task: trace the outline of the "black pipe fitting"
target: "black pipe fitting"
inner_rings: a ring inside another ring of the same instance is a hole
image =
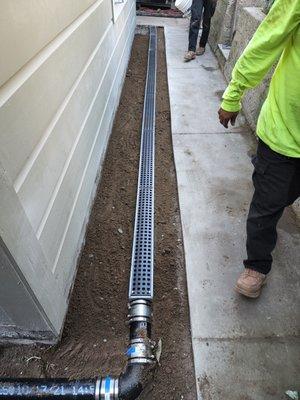
[[[148,323],[139,321],[135,321],[130,324],[130,339],[145,338],[151,338],[151,324],[149,321]]]
[[[151,340],[151,303],[143,300],[139,301],[135,300],[133,306],[130,303],[129,308],[130,343],[127,350],[128,362],[125,372],[121,374],[119,378],[104,377],[96,380],[91,379],[83,380],[51,379],[13,379],[9,378],[0,380],[0,400],[3,399],[9,400],[21,398],[29,400],[51,400],[61,398],[65,400],[72,400],[76,399],[85,400],[134,400],[141,394],[153,379],[154,374],[157,363],[153,352],[154,346]]]
[[[134,400],[138,398],[138,396],[148,388],[153,380],[156,367],[155,363],[150,364],[138,364],[128,365],[126,371],[120,376],[119,381],[119,400]]]

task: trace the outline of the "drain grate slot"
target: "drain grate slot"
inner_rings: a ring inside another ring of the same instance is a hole
[[[154,253],[154,167],[155,145],[155,109],[156,75],[157,43],[157,31],[156,27],[150,27],[147,76],[146,82],[142,128],[138,184],[134,234],[132,253],[131,270],[129,289],[129,299],[153,299],[153,294]]]

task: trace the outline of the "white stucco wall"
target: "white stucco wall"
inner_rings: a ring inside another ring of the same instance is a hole
[[[115,5],[109,0],[3,0],[1,4],[0,25],[0,236],[19,269],[20,278],[28,285],[55,335],[59,334],[67,308],[69,292],[74,278],[76,261],[82,244],[85,226],[101,161],[104,155],[128,60],[135,27],[135,2],[131,0]],[[1,333],[1,317],[0,313],[0,337]]]

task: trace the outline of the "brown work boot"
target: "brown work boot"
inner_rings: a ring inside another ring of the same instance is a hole
[[[236,291],[241,294],[247,297],[254,298],[255,298],[259,297],[262,288],[266,281],[266,275],[263,274],[254,270],[247,268],[245,270],[240,276],[237,281],[235,288]]]
[[[203,47],[199,46],[196,50],[196,55],[199,56],[203,55],[205,52],[205,47]]]
[[[195,59],[196,57],[196,53],[193,51],[190,51],[186,52],[186,53],[184,57],[184,61],[187,62]]]

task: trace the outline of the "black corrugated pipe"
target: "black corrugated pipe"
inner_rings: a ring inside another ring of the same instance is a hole
[[[148,58],[148,66],[144,105],[137,198],[135,224],[129,290],[129,309],[128,320],[130,331],[130,340],[127,352],[128,361],[126,370],[117,378],[109,377],[101,377],[97,379],[76,380],[60,379],[18,379],[8,378],[0,379],[0,399],[51,400],[61,398],[65,400],[79,399],[84,400],[135,400],[151,382],[157,365],[157,359],[154,344],[151,340],[151,326],[153,291],[154,259],[154,152],[156,73],[156,49],[157,35],[155,27],[150,27],[150,36]]]

